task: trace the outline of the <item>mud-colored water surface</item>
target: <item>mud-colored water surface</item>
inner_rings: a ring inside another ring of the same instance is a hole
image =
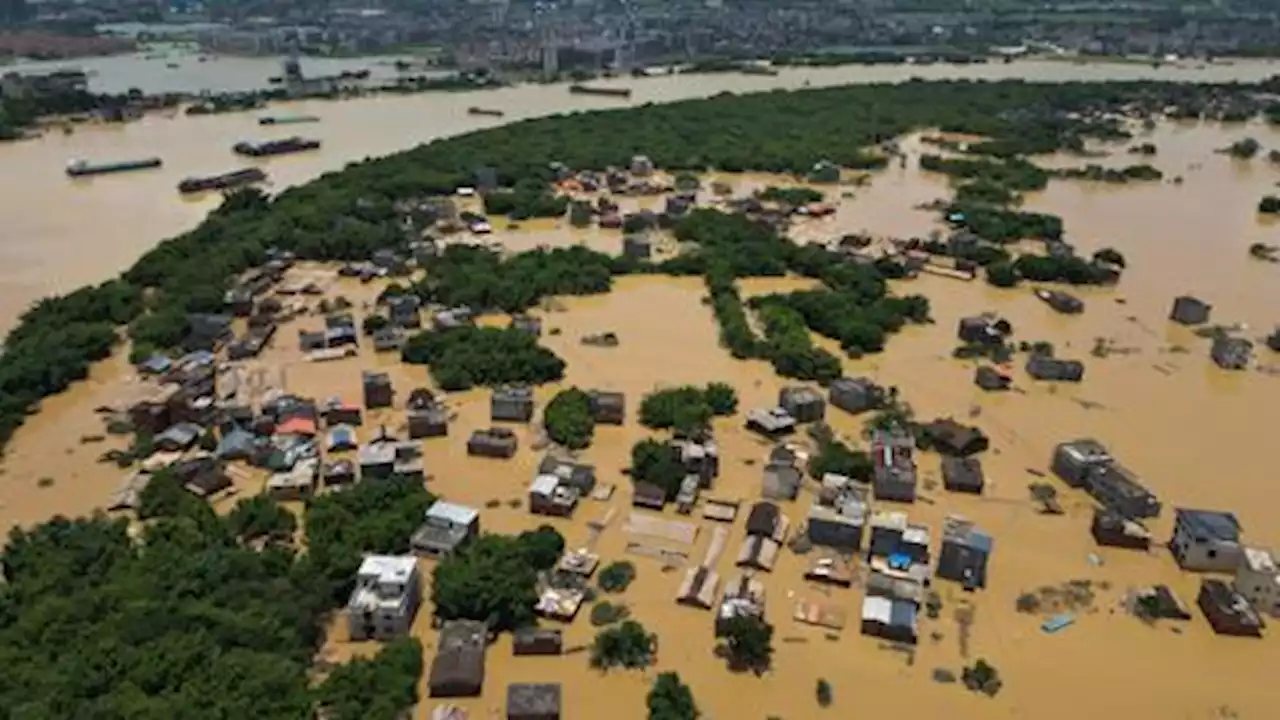
[[[919,647],[909,655],[857,632],[860,590],[825,590],[801,580],[810,558],[784,550],[766,581],[769,619],[776,627],[774,670],[761,678],[731,674],[713,654],[712,614],[673,602],[684,569],[664,573],[658,560],[625,553],[629,482],[622,473],[631,444],[648,434],[632,419],[623,427],[600,427],[585,456],[618,491],[609,502],[584,501],[572,519],[550,521],[573,547],[588,541],[587,521],[614,516],[595,548],[606,562],[624,558],[638,565],[639,578],[620,598],[660,639],[657,665],[646,673],[590,671],[586,653],[515,659],[506,636],[489,649],[485,696],[460,702],[478,717],[500,717],[508,682],[562,682],[566,718],[644,718],[644,696],[656,672],[677,670],[709,718],[800,718],[888,713],[914,718],[1273,718],[1272,676],[1280,660],[1278,639],[1242,640],[1214,636],[1197,610],[1191,623],[1144,625],[1119,607],[1130,588],[1164,582],[1193,605],[1199,578],[1180,572],[1162,547],[1147,553],[1095,548],[1087,530],[1093,506],[1086,497],[1063,489],[1064,516],[1041,516],[1027,494],[1056,442],[1082,435],[1101,439],[1166,502],[1166,513],[1152,528],[1158,540],[1169,537],[1173,505],[1233,510],[1251,544],[1280,548],[1280,513],[1268,448],[1280,404],[1280,377],[1262,371],[1280,358],[1259,346],[1259,369],[1229,374],[1209,362],[1207,341],[1166,320],[1172,296],[1191,292],[1214,304],[1214,322],[1244,322],[1256,336],[1280,321],[1280,267],[1250,259],[1245,249],[1253,242],[1280,243],[1280,227],[1256,216],[1257,199],[1280,180],[1280,167],[1234,160],[1213,151],[1247,135],[1280,148],[1280,132],[1264,127],[1169,124],[1150,134],[1168,181],[1113,186],[1062,180],[1027,198],[1026,208],[1062,214],[1069,238],[1084,253],[1109,244],[1125,252],[1130,267],[1116,288],[1080,292],[1088,306],[1081,316],[1056,315],[1029,292],[929,276],[895,283],[895,291],[929,296],[936,324],[905,329],[881,355],[844,362],[846,371],[898,387],[921,419],[950,416],[982,427],[993,443],[983,458],[989,486],[981,498],[942,492],[936,455],[921,453],[926,498],[907,509],[913,521],[932,526],[936,544],[944,515],[958,512],[995,536],[989,588],[972,594],[941,582],[942,617],[922,622]],[[624,391],[632,416],[643,394],[658,386],[723,380],[737,386],[744,409],[774,403],[782,382],[765,363],[734,361],[717,343],[717,331],[699,278],[628,277],[605,296],[558,299],[541,309],[545,343],[569,363],[564,383],[538,390],[541,404],[566,385]],[[100,428],[92,410],[129,390],[129,369],[118,359],[96,367],[90,380],[50,400],[14,437],[0,477],[0,525],[36,523],[55,513],[86,513],[103,503],[123,472],[94,460],[106,446],[78,440]],[[507,502],[522,499],[540,454],[530,449],[536,433],[520,429],[521,451],[511,462],[467,457],[465,436],[488,421],[488,394],[477,390],[447,396],[456,416],[449,436],[424,443],[430,490],[480,510],[487,531],[516,532],[548,521]],[[937,227],[935,215],[914,207],[949,192],[944,179],[915,169],[920,142],[907,140],[908,164],[874,173],[868,185],[833,193],[834,217],[798,222],[792,235],[816,241],[855,231],[887,236],[923,234]],[[973,364],[950,358],[959,317],[989,310],[1009,318],[1020,340],[1053,342],[1060,356],[1083,358],[1089,369],[1082,385],[1053,389],[1015,372],[1017,392],[988,396],[972,385]],[[281,326],[276,347],[256,361],[301,395],[358,398],[362,368],[389,370],[402,401],[412,387],[430,385],[427,371],[362,349],[359,357],[326,363],[305,363],[294,346],[297,329],[320,327],[320,316],[307,316]],[[714,494],[757,499],[766,445],[745,432],[739,418],[716,421],[723,466]],[[1043,616],[1017,613],[1014,600],[1024,591],[1074,580],[1088,580],[1095,596],[1072,627],[1053,636],[1040,632]],[[511,249],[582,242],[616,253],[618,239],[606,231],[574,231],[546,221],[492,236]],[[931,679],[935,668],[958,669],[979,657],[998,665],[1006,685],[997,698],[989,699]],[[823,600],[844,609],[851,624],[835,635],[791,620],[796,598]],[[809,280],[784,278],[741,281],[743,296],[807,287]],[[377,646],[345,642],[339,628],[321,654],[337,661]],[[359,304],[371,300],[380,287],[335,280],[332,289]],[[861,443],[861,422],[834,409],[827,418],[845,439]],[[583,612],[566,630],[566,646],[588,645],[594,633]],[[743,513],[716,568],[727,578],[743,535]],[[432,653],[436,635],[426,606],[413,627]],[[707,548],[713,524],[694,513],[702,530],[688,554],[697,561]],[[820,710],[813,689],[820,676],[834,686],[835,706]],[[617,348],[583,346],[580,336],[607,331],[619,335]],[[400,411],[379,411],[366,420],[365,429],[402,422]],[[798,523],[813,497],[807,490],[783,511]],[[779,179],[751,176],[732,178],[739,193]],[[1089,352],[1099,336],[1122,352],[1098,359]],[[1136,163],[1121,150],[1113,158],[1088,162]],[[425,718],[435,702],[426,699],[414,715]]]
[[[184,177],[214,175],[248,165],[229,150],[237,141],[278,138],[301,134],[323,141],[321,151],[259,161],[275,192],[354,162],[399,151],[430,140],[517,120],[570,111],[619,107],[709,96],[722,92],[746,92],[925,79],[1024,79],[1038,81],[1161,79],[1175,81],[1255,81],[1280,72],[1280,63],[1245,61],[1207,65],[1191,63],[1157,68],[1135,63],[1074,64],[1065,62],[1027,61],[1008,64],[850,67],[784,69],[776,76],[716,74],[601,80],[600,84],[632,88],[631,100],[569,94],[565,85],[528,85],[487,91],[377,97],[339,102],[306,102],[277,106],[266,112],[317,115],[321,123],[296,126],[258,127],[257,112],[195,117],[157,114],[123,126],[80,126],[69,136],[53,130],[38,140],[0,145],[0,332],[7,331],[20,312],[33,300],[111,277],[161,240],[194,227],[219,200],[216,192],[193,198],[180,198],[175,187]],[[223,60],[190,66],[199,70],[190,89],[238,87],[251,75],[258,84],[277,71],[274,61]],[[87,68],[107,90],[118,92],[135,85],[150,92],[151,62],[123,56],[86,61]],[[159,155],[165,163],[161,169],[69,181],[63,167],[72,159],[103,161],[142,158]],[[471,105],[503,110],[505,118],[468,115]],[[315,66],[314,72],[332,72],[329,66]]]

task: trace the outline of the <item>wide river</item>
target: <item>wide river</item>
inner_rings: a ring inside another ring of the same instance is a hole
[[[229,151],[236,141],[303,133],[323,140],[322,151],[263,162],[275,189],[304,182],[357,160],[387,154],[438,138],[511,121],[562,112],[705,97],[721,92],[755,92],[773,89],[903,81],[912,78],[1025,79],[1035,81],[1158,79],[1186,81],[1255,81],[1280,72],[1280,63],[1241,61],[1229,64],[1166,66],[1158,69],[1139,63],[1079,64],[1055,61],[1026,61],[1013,64],[851,67],[788,69],[773,77],[724,74],[613,80],[605,83],[634,89],[630,101],[569,94],[564,86],[523,86],[472,93],[437,93],[336,102],[303,102],[274,110],[320,115],[321,124],[260,129],[253,113],[198,117],[155,115],[125,126],[81,127],[69,136],[53,130],[39,140],[0,145],[0,314],[0,333],[8,330],[19,313],[35,299],[112,276],[159,241],[193,227],[218,202],[216,194],[197,199],[180,198],[174,185],[186,176],[222,173],[245,164]],[[167,70],[163,59],[124,56],[89,60],[79,64],[90,73],[95,91],[121,91],[134,85],[146,91],[253,88],[279,70],[274,60],[222,58],[202,64],[187,56],[176,70]],[[114,160],[161,156],[165,165],[159,170],[70,181],[63,172],[69,159]],[[358,67],[385,68],[386,58],[306,62],[304,72],[320,74]],[[77,65],[68,62],[10,66],[5,70],[35,71]],[[466,108],[475,105],[503,110],[506,118],[467,115]]]

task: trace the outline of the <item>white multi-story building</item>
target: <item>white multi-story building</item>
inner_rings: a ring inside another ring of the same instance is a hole
[[[1248,600],[1257,612],[1269,614],[1275,617],[1280,617],[1280,572],[1275,555],[1267,550],[1251,547],[1244,548],[1241,564],[1237,570],[1234,585],[1237,592]]]
[[[388,639],[408,633],[421,601],[421,584],[416,558],[412,556],[393,556],[371,555],[365,557],[358,571],[356,584],[346,608],[350,640]]]

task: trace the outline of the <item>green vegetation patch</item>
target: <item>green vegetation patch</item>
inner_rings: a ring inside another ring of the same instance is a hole
[[[563,549],[563,539],[552,529],[547,528],[517,537],[494,534],[484,535],[471,542],[460,551],[441,561],[433,574],[432,599],[438,619],[445,620],[462,619],[486,622],[491,630],[500,631],[514,629],[532,624],[535,619],[533,610],[537,600],[537,571],[550,569]],[[558,545],[559,551],[549,552],[553,545]]]
[[[618,625],[601,630],[596,636],[590,649],[590,663],[592,667],[606,670],[620,667],[626,669],[642,669],[652,664],[656,655],[657,639],[656,634],[651,633],[639,622],[632,620],[625,620]]]
[[[402,349],[402,358],[405,363],[429,365],[432,378],[444,391],[459,391],[478,386],[492,387],[507,384],[541,384],[560,380],[564,376],[565,362],[552,351],[539,345],[536,338],[518,329],[482,327],[461,327],[437,331],[424,331],[409,338]]]
[[[575,450],[583,449],[589,446],[593,437],[595,424],[590,396],[585,392],[575,387],[558,392],[546,406],[543,416],[543,423],[548,436],[552,441],[564,447]]]
[[[587,295],[607,293],[612,289],[612,277],[621,261],[579,246],[565,249],[540,249],[518,254],[505,260],[497,253],[485,248],[463,245],[451,245],[432,261],[430,274],[414,288],[427,301],[452,306],[467,306],[481,311],[498,310],[513,314],[529,309],[546,297],[556,295]]]
[[[639,415],[641,424],[652,429],[672,429],[678,434],[691,435],[707,429],[713,416],[730,416],[737,411],[738,401],[737,394],[733,387],[725,383],[715,382],[703,388],[688,385],[659,390],[648,394],[642,399]]]
[[[697,707],[690,687],[684,683],[676,672],[665,672],[658,675],[647,697],[648,720],[697,720],[701,714]]]
[[[687,473],[680,459],[679,450],[672,443],[649,439],[638,441],[632,448],[629,473],[633,482],[647,483],[664,489],[666,501],[673,501],[679,493],[681,483]]]

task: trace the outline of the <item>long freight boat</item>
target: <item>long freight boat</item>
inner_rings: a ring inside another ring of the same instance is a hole
[[[214,176],[186,178],[177,185],[180,193],[189,194],[215,190],[227,190],[265,181],[267,177],[266,173],[258,168],[247,168]]]
[[[628,88],[597,87],[578,84],[573,84],[568,87],[571,94],[579,94],[594,95],[625,98],[629,98],[633,92]]]
[[[468,114],[476,116],[502,117],[505,115],[504,111],[495,109],[488,109],[474,106],[467,109]]]
[[[258,124],[263,126],[284,125],[309,123],[320,122],[320,117],[309,115],[288,115],[286,116],[266,116],[258,118]]]
[[[292,137],[280,140],[265,141],[260,143],[242,142],[235,144],[232,149],[236,154],[252,157],[265,157],[319,149],[321,145],[319,140]]]
[[[67,175],[71,177],[81,177],[146,169],[159,168],[162,164],[162,160],[158,157],[152,157],[134,160],[98,163],[94,163],[81,159],[71,161],[66,168]]]

